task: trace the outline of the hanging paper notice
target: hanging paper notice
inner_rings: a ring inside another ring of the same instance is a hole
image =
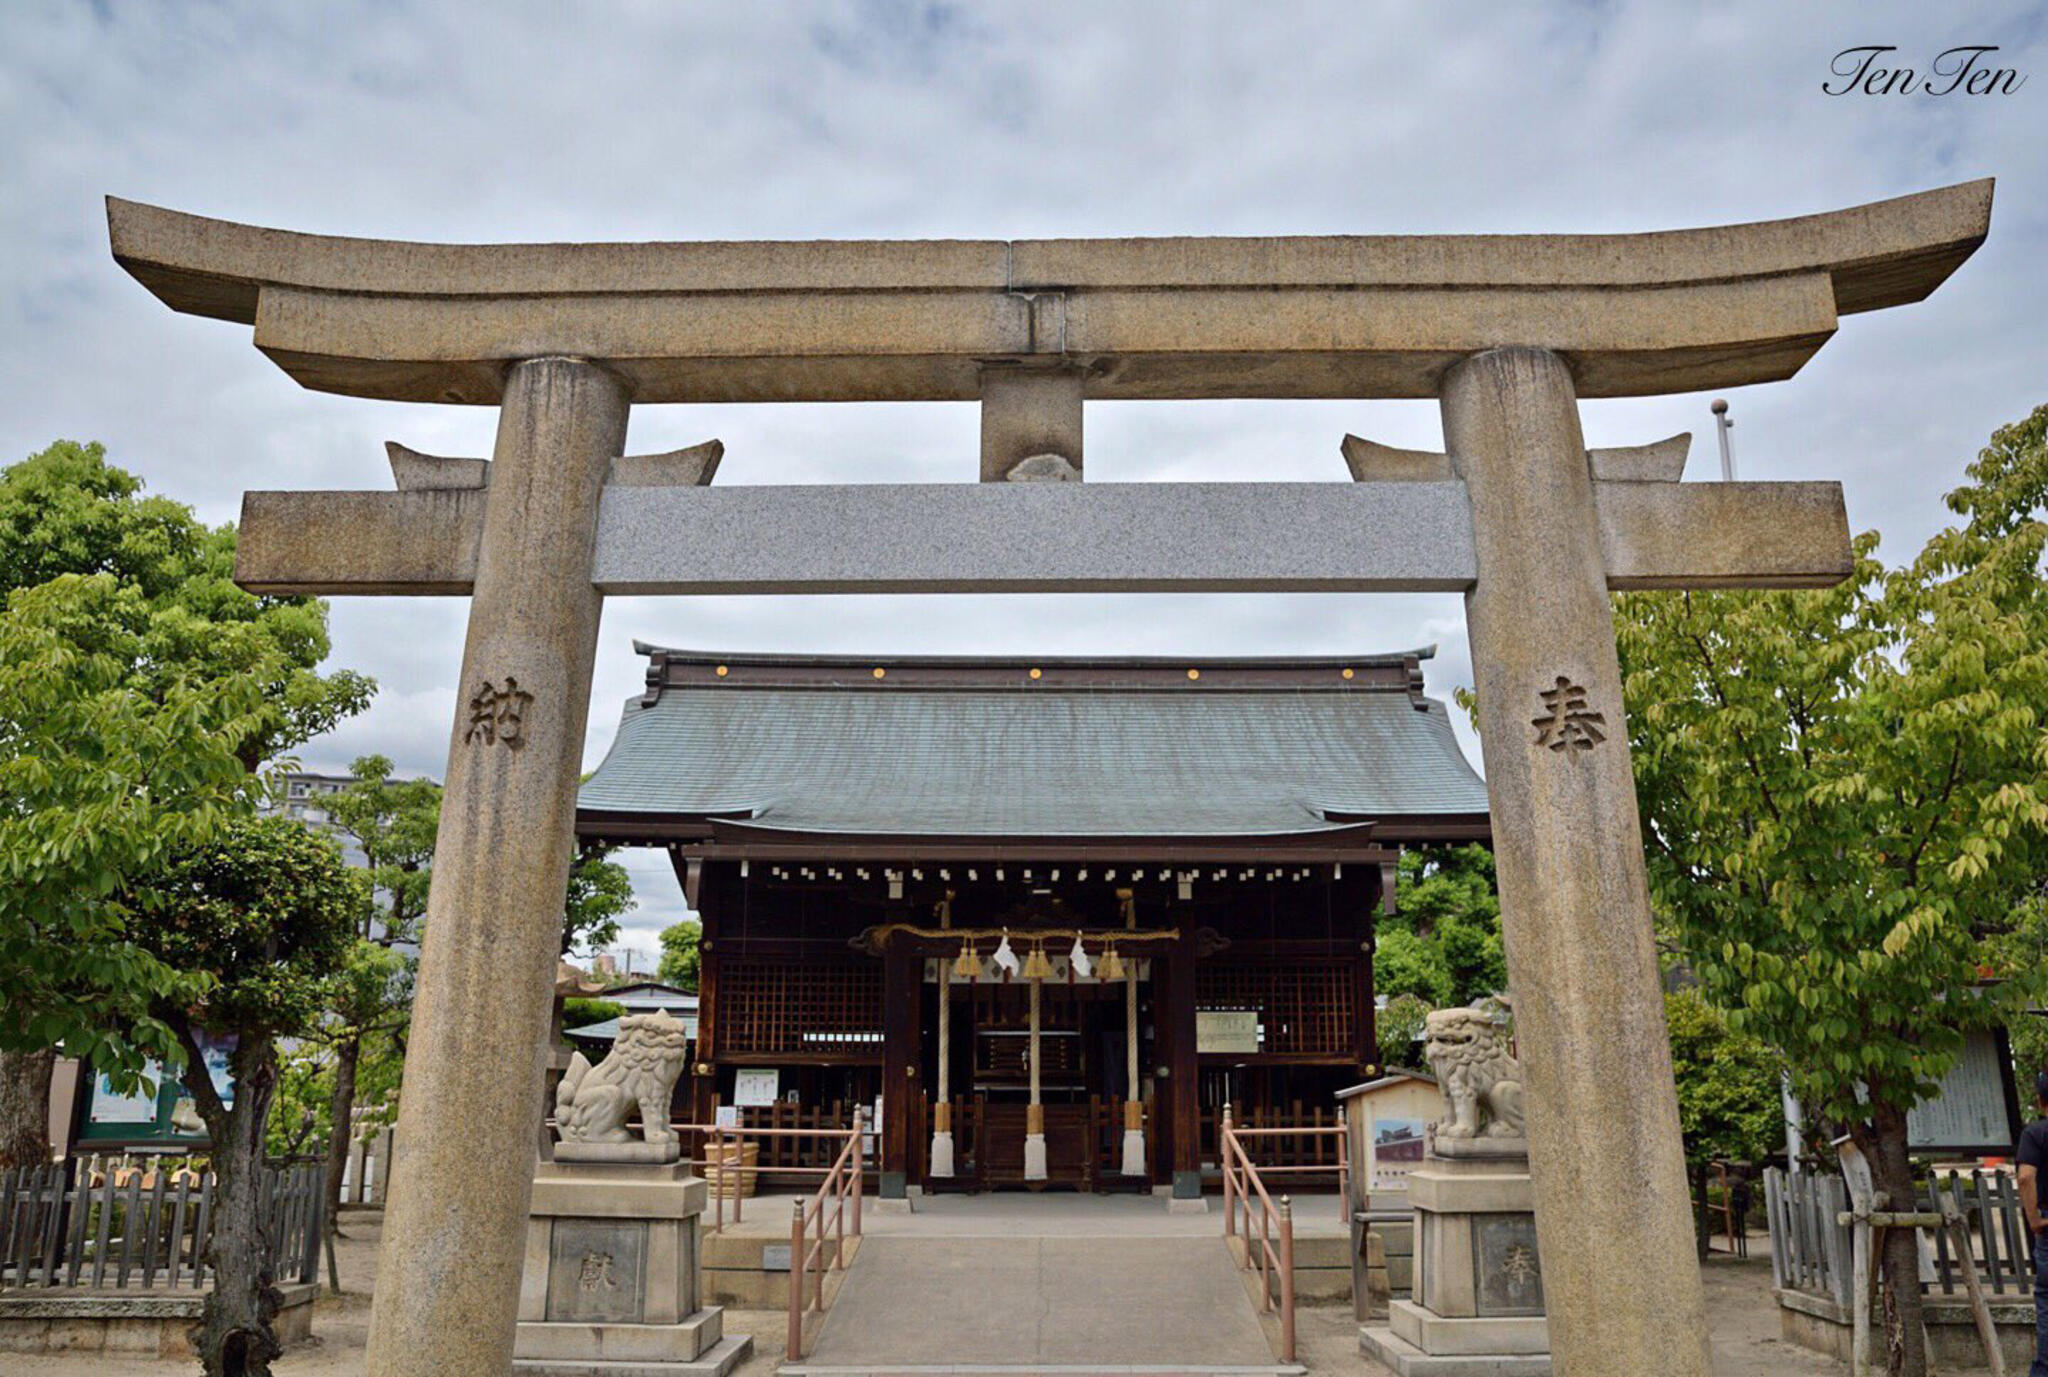
[[[139,1089],[133,1094],[125,1095],[116,1092],[105,1073],[95,1078],[93,1097],[89,1112],[89,1122],[96,1124],[154,1124],[158,1116],[158,1097],[154,1088],[146,1091]],[[151,1062],[145,1067],[144,1076],[151,1087],[161,1087],[165,1079],[163,1068],[157,1063]]]
[[[736,1107],[764,1107],[774,1104],[779,1095],[779,1071],[772,1069],[741,1069],[736,1072],[733,1102]]]
[[[1259,1052],[1258,1015],[1256,1011],[1222,1010],[1198,1010],[1196,1016],[1197,1052],[1202,1053],[1249,1054]]]

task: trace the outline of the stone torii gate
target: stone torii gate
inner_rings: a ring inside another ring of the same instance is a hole
[[[1617,588],[1826,586],[1851,571],[1841,490],[1835,483],[1679,483],[1683,443],[1587,454],[1576,401],[1727,387],[1789,378],[1849,314],[1921,300],[1969,256],[1989,230],[1989,180],[1801,219],[1641,235],[439,246],[299,235],[109,201],[114,257],[172,309],[253,325],[255,345],[305,387],[357,396],[500,407],[491,460],[436,460],[394,448],[398,492],[248,493],[236,577],[254,592],[470,595],[472,600],[369,1352],[377,1377],[500,1377],[510,1363],[551,985],[601,600],[608,593],[1136,590],[1464,590],[1511,977],[1530,1094],[1530,1152],[1554,1353],[1559,1373],[1704,1376],[1710,1368],[1608,597]],[[1441,398],[1447,456],[1345,442],[1354,483],[1090,485],[1068,481],[903,486],[709,487],[716,448],[623,459],[629,406],[637,401],[981,400],[981,479],[1081,475],[1083,399]]]

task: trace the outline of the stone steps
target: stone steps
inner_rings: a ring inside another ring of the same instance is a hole
[[[1548,1355],[1430,1355],[1384,1327],[1360,1327],[1360,1352],[1401,1377],[1552,1377],[1552,1364]]]
[[[514,1360],[512,1370],[516,1377],[727,1377],[752,1351],[752,1340],[749,1335],[723,1337],[692,1362],[636,1362],[529,1359]]]
[[[1366,1248],[1365,1284],[1367,1294],[1361,1298],[1360,1318],[1383,1317],[1387,1314],[1389,1301],[1410,1298],[1414,1284],[1414,1226],[1410,1220],[1396,1223],[1373,1223],[1368,1228]]]
[[[1274,1362],[1273,1351],[1243,1299],[1235,1269],[1218,1235],[1161,1237],[879,1236],[868,1236],[845,1289],[828,1311],[805,1360],[782,1369],[790,1374],[977,1372],[1294,1374],[1299,1367]]]
[[[782,1366],[777,1372],[788,1377],[929,1377],[936,1374],[1061,1374],[1067,1377],[1108,1377],[1125,1374],[1183,1374],[1194,1377],[1304,1377],[1307,1369],[1299,1365],[1236,1366],[1226,1365],[1029,1365],[951,1364],[940,1366],[844,1366],[803,1363]]]
[[[790,1271],[784,1260],[790,1243],[761,1237],[729,1234],[717,1235],[708,1232],[702,1235],[700,1283],[703,1304],[750,1310],[786,1309],[789,1301]],[[825,1241],[826,1277],[826,1299],[828,1307],[845,1280],[848,1271],[833,1266],[839,1253],[835,1239]],[[846,1239],[846,1264],[849,1269],[858,1258],[862,1239]],[[776,1266],[769,1266],[771,1253]]]
[[[1295,1243],[1295,1291],[1297,1305],[1341,1305],[1350,1303],[1353,1290],[1348,1239],[1333,1237],[1298,1238]],[[1233,1236],[1225,1240],[1233,1262],[1242,1267],[1247,1249],[1244,1238]],[[1248,1293],[1256,1305],[1258,1268],[1246,1270]]]

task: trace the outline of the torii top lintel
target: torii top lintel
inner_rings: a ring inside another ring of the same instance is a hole
[[[1643,396],[1789,378],[1835,330],[1838,316],[1922,300],[1987,236],[1993,184],[1987,179],[1828,213],[1751,224],[1633,234],[445,245],[310,235],[220,221],[108,198],[113,256],[174,310],[253,324],[255,344],[307,388],[400,401],[496,404],[508,362],[550,353],[599,359],[626,376],[636,401],[975,400],[988,365],[1062,363],[1083,373],[1089,399],[1435,397],[1443,371],[1465,355],[1506,344],[1547,348],[1566,358],[1580,397]]]

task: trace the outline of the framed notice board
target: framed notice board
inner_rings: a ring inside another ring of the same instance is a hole
[[[163,1066],[151,1061],[143,1074],[155,1090],[123,1095],[114,1089],[105,1075],[84,1068],[78,1100],[76,1142],[90,1147],[192,1147],[204,1145],[209,1139],[182,1078],[168,1074]],[[235,1044],[234,1036],[218,1038],[202,1033],[198,1039],[213,1086],[225,1104],[233,1104],[234,1089],[227,1062]]]
[[[1956,1064],[1942,1082],[1940,1095],[1915,1107],[1908,1115],[1909,1148],[1916,1153],[2004,1156],[2011,1154],[2024,1123],[2009,1073],[2011,1050],[2004,1027],[1970,1032]]]

